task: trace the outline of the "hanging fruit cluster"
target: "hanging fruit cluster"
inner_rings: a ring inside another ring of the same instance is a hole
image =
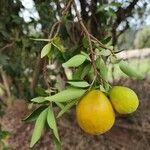
[[[118,86],[110,86],[108,79],[108,68],[109,64],[119,64],[120,69],[127,75],[131,77],[135,77],[141,79],[144,77],[133,68],[130,64],[123,60],[119,58],[117,58],[116,53],[120,52],[109,44],[111,39],[109,36],[106,40],[108,44],[104,44],[96,38],[90,34],[82,21],[80,14],[77,10],[76,6],[77,5],[73,4],[74,9],[84,35],[81,42],[80,48],[77,53],[70,53],[68,48],[64,46],[63,38],[60,38],[58,35],[61,21],[65,19],[63,15],[60,21],[56,22],[52,28],[49,39],[33,39],[39,41],[44,41],[48,42],[43,48],[41,52],[41,58],[45,58],[49,60],[49,65],[51,65],[54,59],[59,63],[66,77],[64,89],[59,89],[55,87],[50,87],[50,86],[46,77],[45,76],[48,87],[47,91],[46,89],[47,96],[36,97],[31,100],[31,102],[39,104],[39,107],[23,120],[30,122],[35,121],[35,127],[33,131],[30,147],[33,147],[40,138],[42,134],[43,130],[46,125],[52,130],[53,136],[57,149],[61,148],[60,144],[60,140],[58,132],[56,120],[69,110],[74,106],[76,106],[76,118],[79,125],[85,132],[92,134],[103,134],[111,128],[115,122],[115,111],[121,114],[128,114],[134,112],[137,108],[139,104],[139,101],[136,94],[130,89],[126,87]],[[58,61],[60,57],[64,58],[63,62]],[[54,107],[58,107],[60,111],[55,111]],[[63,14],[66,14],[67,9],[65,9]],[[70,2],[66,8],[69,8]],[[55,34],[54,31],[58,31]]]

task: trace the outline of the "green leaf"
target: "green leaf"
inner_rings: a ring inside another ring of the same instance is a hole
[[[40,39],[30,38],[31,40],[40,41],[50,42],[50,39]]]
[[[127,62],[122,60],[119,64],[119,66],[122,71],[123,72],[127,75],[131,77],[134,77],[139,79],[143,79],[144,78],[142,74],[132,66],[128,63]]]
[[[30,146],[31,149],[40,138],[42,134],[44,128],[47,115],[47,108],[44,110],[43,110],[37,119],[35,125],[32,135]]]
[[[83,54],[79,54],[72,57],[72,58],[67,61],[68,62],[63,63],[63,67],[77,67],[81,65],[86,59],[86,56],[82,55]]]
[[[48,55],[49,51],[50,53],[51,47],[51,43],[47,43],[49,44],[46,44],[43,48],[41,52],[41,58],[46,57],[44,56]]]
[[[65,49],[61,41],[60,37],[55,37],[52,41],[52,43],[59,51],[64,52],[65,52]]]
[[[112,54],[111,53],[110,50],[106,50],[104,49],[100,51],[100,55],[104,56],[108,56]]]
[[[52,106],[49,106],[47,116],[47,121],[50,128],[52,129],[55,136],[60,143],[60,140],[57,127],[55,118]]]
[[[73,74],[73,80],[80,80],[84,78],[81,78],[81,73],[82,75],[83,69],[84,69],[86,65],[85,64],[81,64],[83,65],[79,66]]]
[[[64,105],[58,102],[55,102],[55,103],[59,108],[63,109],[64,107]]]
[[[96,60],[96,65],[99,70],[101,75],[103,79],[107,80],[108,76],[108,68],[102,58],[101,57]]]
[[[83,51],[81,51],[81,54],[85,56],[86,56],[87,59],[90,60],[90,58],[88,54]]]
[[[102,58],[101,57],[96,60],[96,65],[99,70],[101,77],[106,81],[103,81],[103,87],[105,88],[105,92],[109,91],[110,86],[108,82],[107,83],[108,77],[108,68]]]
[[[122,59],[121,58],[117,58],[113,56],[111,56],[110,59],[113,64],[115,64],[119,63]]]
[[[25,118],[23,119],[22,120],[26,122],[31,122],[35,121],[42,111],[46,108],[48,107],[46,106],[40,106],[40,107],[36,109],[30,114]]]
[[[87,48],[89,47],[89,43],[87,38],[85,37],[83,37],[82,41],[84,48],[88,49]]]
[[[89,87],[90,86],[88,82],[84,81],[69,81],[66,83],[68,83],[73,86],[76,87],[82,87],[80,88],[85,87]]]
[[[111,87],[109,83],[105,82],[103,82],[103,85],[105,89],[106,94],[110,89],[110,87]]]
[[[57,118],[61,117],[64,113],[68,111],[70,108],[76,104],[77,100],[74,100],[65,105],[63,109],[58,113]]]
[[[89,64],[85,66],[82,71],[81,75],[81,79],[82,79],[90,72],[92,67],[91,64]]]
[[[101,42],[104,44],[106,44],[110,42],[112,38],[111,36],[110,36],[106,38]]]
[[[44,98],[47,100],[57,102],[66,102],[71,100],[76,99],[82,96],[86,91],[87,90],[74,88],[69,88],[67,89],[66,89],[52,96],[46,97]]]
[[[38,97],[31,99],[32,102],[41,103],[48,101],[44,99],[46,98],[44,97]]]
[[[55,146],[55,150],[61,150],[61,142],[57,140],[57,139],[53,134],[53,139]]]

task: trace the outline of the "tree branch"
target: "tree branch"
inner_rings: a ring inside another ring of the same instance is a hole
[[[98,28],[96,16],[97,0],[91,0],[91,15],[90,26],[91,24],[90,28],[92,35],[96,36],[97,34],[97,28]]]
[[[128,5],[129,6],[125,8],[119,7],[118,11],[116,13],[117,18],[113,26],[117,28],[122,21],[123,21],[132,14],[132,10],[133,10],[135,5],[136,5],[139,0],[134,0]]]
[[[125,8],[119,7],[118,11],[116,12],[116,16],[117,18],[113,24],[112,29],[112,38],[113,42],[112,40],[113,46],[116,45],[117,41],[117,32],[116,34],[117,30],[116,32],[118,26],[119,26],[121,22],[127,19],[127,17],[131,16],[132,12],[132,10],[133,10],[135,5],[136,5],[139,0],[134,0]]]
[[[81,9],[81,15],[82,19],[86,22],[88,21],[88,11],[87,13],[86,8],[88,5],[86,1],[87,0],[78,0],[80,1]]]
[[[14,42],[7,44],[3,47],[0,49],[0,53],[1,52],[6,49],[11,47],[16,43]]]

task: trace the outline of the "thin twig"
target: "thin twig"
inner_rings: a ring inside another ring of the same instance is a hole
[[[61,20],[59,20],[56,22],[54,24],[51,29],[49,36],[49,39],[53,38],[51,37],[56,37],[58,35],[60,28],[61,23],[63,22],[64,18],[68,12],[69,8],[70,10],[71,5],[74,0],[70,0],[64,9],[62,13],[62,15],[60,19]],[[55,34],[54,33],[56,26],[57,28]],[[54,35],[53,36],[53,34],[54,34]]]
[[[59,32],[60,28],[61,25],[64,19],[64,18],[68,12],[69,8],[70,8],[73,1],[74,0],[69,0],[69,1],[64,9],[62,13],[62,15],[60,19],[61,20],[59,20],[53,24],[53,25],[49,34],[49,37],[48,37],[50,40],[51,42],[51,39],[57,36]],[[48,90],[52,90],[51,89],[49,82],[47,70],[47,61],[46,59],[44,63],[43,74],[45,83],[48,88]],[[55,35],[54,33],[55,31]]]
[[[47,60],[45,58],[44,62],[43,73],[44,80],[47,87],[50,92],[51,90],[51,88],[49,82],[47,70]]]
[[[16,42],[11,42],[13,43],[6,44],[4,47],[0,48],[0,52],[1,52],[6,49],[12,47],[15,43]]]
[[[91,40],[90,37],[90,35],[82,20],[81,16],[78,10],[77,11],[77,7],[75,3],[75,1],[73,5],[77,16],[77,17],[80,24],[88,39],[90,52],[91,56],[90,54],[92,64],[94,71],[94,72],[97,77],[97,71],[95,62],[94,53]]]
[[[90,37],[93,37],[96,39],[94,36],[90,36],[92,35],[89,33],[82,20],[82,18],[78,10],[77,11],[77,7],[74,1],[73,6],[74,8],[79,22],[82,28],[88,39],[90,52],[91,56],[90,54],[91,58],[91,60],[94,71],[96,77],[98,77],[99,82],[101,83],[101,80],[103,81],[104,82],[109,83],[104,79],[103,79],[99,72],[98,73],[95,61],[95,52],[93,51],[92,42]],[[99,79],[101,79],[100,81]]]
[[[97,38],[90,34],[90,36],[93,40],[91,41],[96,42],[100,45],[98,46],[100,46],[105,49],[111,50],[110,51],[113,56],[114,55],[115,55],[113,50],[105,45],[97,39]]]

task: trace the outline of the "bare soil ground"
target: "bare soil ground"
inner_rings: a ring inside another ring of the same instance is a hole
[[[150,150],[150,80],[146,80],[142,81],[122,79],[122,80],[117,81],[113,84],[127,86],[135,90],[139,97],[140,101],[140,106],[137,112],[133,113],[132,115],[122,116],[116,114],[116,121],[114,127],[110,131],[103,135],[96,136],[92,136],[85,133],[79,128],[76,122],[75,117],[75,113],[74,108],[70,113],[66,114],[60,119],[58,124],[61,138],[62,140],[62,150]],[[8,141],[9,145],[11,146],[13,150],[29,150],[29,144],[33,128],[33,125],[24,123],[20,120],[27,114],[27,110],[24,101],[16,101],[16,105],[7,108],[6,113],[2,121],[3,126],[8,130],[11,131],[11,135]],[[54,150],[54,145],[52,142],[49,131],[45,131],[45,133],[41,139],[32,150]]]

